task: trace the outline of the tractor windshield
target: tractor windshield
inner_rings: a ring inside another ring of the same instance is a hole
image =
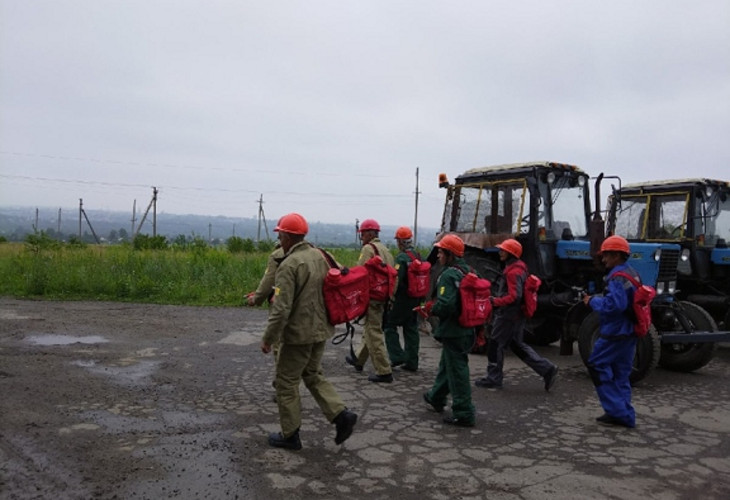
[[[521,227],[520,222],[528,205],[524,203],[528,195],[527,185],[524,179],[515,180],[464,184],[457,187],[455,192],[458,197],[457,209],[452,225],[452,230],[459,232],[472,233],[501,233],[516,234],[520,232],[527,232],[528,227]]]
[[[587,235],[587,214],[585,210],[586,202],[586,196],[585,187],[574,178],[565,176],[556,178],[552,183],[548,184],[551,216],[546,218],[544,207],[540,207],[538,214],[538,226],[546,228],[548,235],[557,238],[581,237]]]
[[[548,182],[544,181],[539,182],[539,199],[533,201],[537,208],[537,220],[533,222],[530,217],[531,196],[538,195],[538,191],[528,189],[528,182],[523,178],[467,183],[455,186],[453,200],[446,206],[446,215],[450,214],[449,230],[464,233],[503,234],[513,235],[530,233],[531,229],[538,229],[545,234],[547,238],[565,238],[586,236],[587,232],[586,191],[585,183],[580,183],[575,177],[561,176]]]
[[[615,222],[614,233],[625,237],[630,240],[679,240],[685,237],[688,212],[689,193],[659,193],[661,194],[635,195],[623,195],[620,208],[615,215]]]

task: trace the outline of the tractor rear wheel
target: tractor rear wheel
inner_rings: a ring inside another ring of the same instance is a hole
[[[632,372],[630,379],[631,384],[634,385],[645,378],[657,365],[660,357],[661,346],[659,336],[657,331],[652,324],[649,331],[645,337],[638,338],[637,341]],[[579,328],[578,333],[578,341],[580,354],[584,364],[588,367],[588,360],[593,350],[594,345],[600,333],[600,320],[598,312],[592,312],[584,319]]]

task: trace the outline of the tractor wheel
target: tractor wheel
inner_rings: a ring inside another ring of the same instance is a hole
[[[679,344],[662,344],[661,355],[659,365],[664,368],[675,371],[686,372],[694,371],[708,364],[714,355],[715,343]],[[718,331],[717,325],[709,313],[699,306],[693,303],[685,301],[680,301],[674,315],[683,314],[694,331]],[[666,331],[673,331],[679,333],[684,331],[679,321],[675,320]]]
[[[645,378],[657,365],[660,356],[661,348],[660,339],[657,331],[652,324],[649,331],[645,337],[639,338],[637,340],[632,372],[630,379],[631,384],[634,385]],[[600,332],[600,321],[598,312],[592,312],[584,319],[579,328],[578,333],[578,341],[580,354],[583,362],[586,366]]]
[[[551,318],[545,318],[541,321],[537,321],[533,318],[532,320],[528,320],[524,332],[524,336],[523,340],[530,345],[541,346],[546,346],[560,340],[561,332],[561,325],[556,321]]]
[[[494,284],[497,279],[502,275],[501,267],[499,261],[489,257],[485,256],[484,252],[465,251],[464,259],[467,264],[474,268],[479,276],[488,280]]]

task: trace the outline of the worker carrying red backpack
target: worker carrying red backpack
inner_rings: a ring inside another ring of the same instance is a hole
[[[643,337],[647,335],[651,324],[651,303],[656,295],[656,290],[652,287],[648,285],[644,285],[638,280],[626,272],[622,271],[616,271],[610,278],[622,277],[628,280],[635,288],[632,305],[628,312],[631,319],[634,324],[634,332],[637,337]]]

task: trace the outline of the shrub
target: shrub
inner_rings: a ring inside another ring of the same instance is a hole
[[[230,253],[243,253],[244,249],[244,242],[243,238],[236,236],[232,236],[226,240],[226,247]]]
[[[143,234],[139,234],[134,237],[133,246],[135,250],[154,250],[167,249],[168,247],[167,240],[165,236],[159,235],[155,236],[151,236]]]

